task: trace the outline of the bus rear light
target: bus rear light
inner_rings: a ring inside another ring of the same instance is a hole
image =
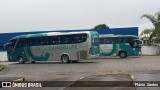
[[[89,49],[89,54],[93,53],[92,52],[92,48]]]

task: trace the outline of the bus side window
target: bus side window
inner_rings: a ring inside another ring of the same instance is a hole
[[[80,42],[79,43],[85,42],[87,38],[87,35],[85,34],[80,34]]]
[[[81,35],[77,35],[79,36],[78,43],[79,43],[83,42],[82,37]]]
[[[85,35],[82,35],[82,42],[85,42],[87,39],[87,34],[83,34]]]
[[[106,40],[107,44],[111,44],[112,42],[111,38],[107,38]]]
[[[50,37],[46,37],[44,38],[45,42],[45,45],[49,45],[50,43]]]
[[[118,43],[122,43],[122,38],[121,37],[117,37],[117,41]]]
[[[37,44],[36,43],[37,47],[39,45],[46,45],[47,41],[45,37],[37,37],[36,39],[35,37]]]
[[[73,39],[74,39],[74,42],[72,43],[79,43],[79,41],[80,37],[77,35],[75,35]]]
[[[105,44],[105,39],[104,38],[100,38],[100,44]]]
[[[112,38],[112,44],[114,44],[118,43],[118,41],[117,37],[113,37],[115,38]]]
[[[125,43],[125,41],[124,37],[121,37],[121,43]]]
[[[126,43],[129,43],[129,37],[126,37]]]
[[[41,41],[42,41],[40,37],[35,38],[36,40],[36,44],[37,46],[41,45]]]
[[[28,38],[27,42],[27,46],[36,46],[37,45],[36,38]]]
[[[64,44],[68,44],[72,42],[70,42],[70,37],[69,36],[65,36],[64,39]]]
[[[125,37],[121,37],[121,43],[126,43],[126,38]]]
[[[25,47],[26,45],[26,39],[25,38],[21,38],[20,40],[19,38],[16,48]]]
[[[73,38],[70,38],[71,42],[71,44],[73,44],[77,42],[76,38],[75,40],[76,35],[70,35],[72,36],[69,36]]]
[[[127,37],[123,37],[123,43],[129,43],[129,38]]]
[[[49,39],[51,39],[51,42],[50,40],[51,44],[55,45],[53,44],[60,44],[60,37],[58,36],[53,36]]]
[[[71,41],[73,38],[74,42],[72,43],[81,43],[86,41],[87,39],[87,34],[80,34],[72,36],[71,37]]]
[[[104,44],[109,44],[108,38],[104,38]]]

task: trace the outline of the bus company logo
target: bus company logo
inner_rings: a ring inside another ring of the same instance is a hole
[[[94,38],[93,41],[94,45],[93,46],[95,50],[96,48],[97,50],[98,46],[94,44],[97,43],[98,36],[95,35],[93,38]]]
[[[11,82],[2,82],[2,87],[11,87]]]

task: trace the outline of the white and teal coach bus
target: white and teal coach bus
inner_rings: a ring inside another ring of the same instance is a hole
[[[101,35],[99,36],[100,38],[100,56],[120,56],[122,58],[126,58],[128,56],[139,56],[141,53],[141,45],[142,43],[137,36],[131,35]]]
[[[5,46],[6,50],[7,48],[8,61],[13,62],[25,63],[25,62],[29,61],[32,63],[34,63],[36,61],[45,61],[60,60],[64,63],[74,62],[78,62],[78,60],[85,60],[94,58],[98,56],[99,56],[100,52],[99,39],[99,34],[95,31],[84,31],[82,32],[68,32],[64,33],[60,32],[55,32],[43,33],[33,34],[23,35],[17,36],[11,39]]]

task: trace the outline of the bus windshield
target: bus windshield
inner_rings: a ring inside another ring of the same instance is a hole
[[[13,51],[15,44],[17,40],[15,39],[11,40],[10,41],[10,42],[4,45],[4,46],[7,51],[7,53],[11,53]]]
[[[134,39],[133,43],[133,47],[138,48],[140,48],[142,44],[142,43],[143,42],[138,39]]]

